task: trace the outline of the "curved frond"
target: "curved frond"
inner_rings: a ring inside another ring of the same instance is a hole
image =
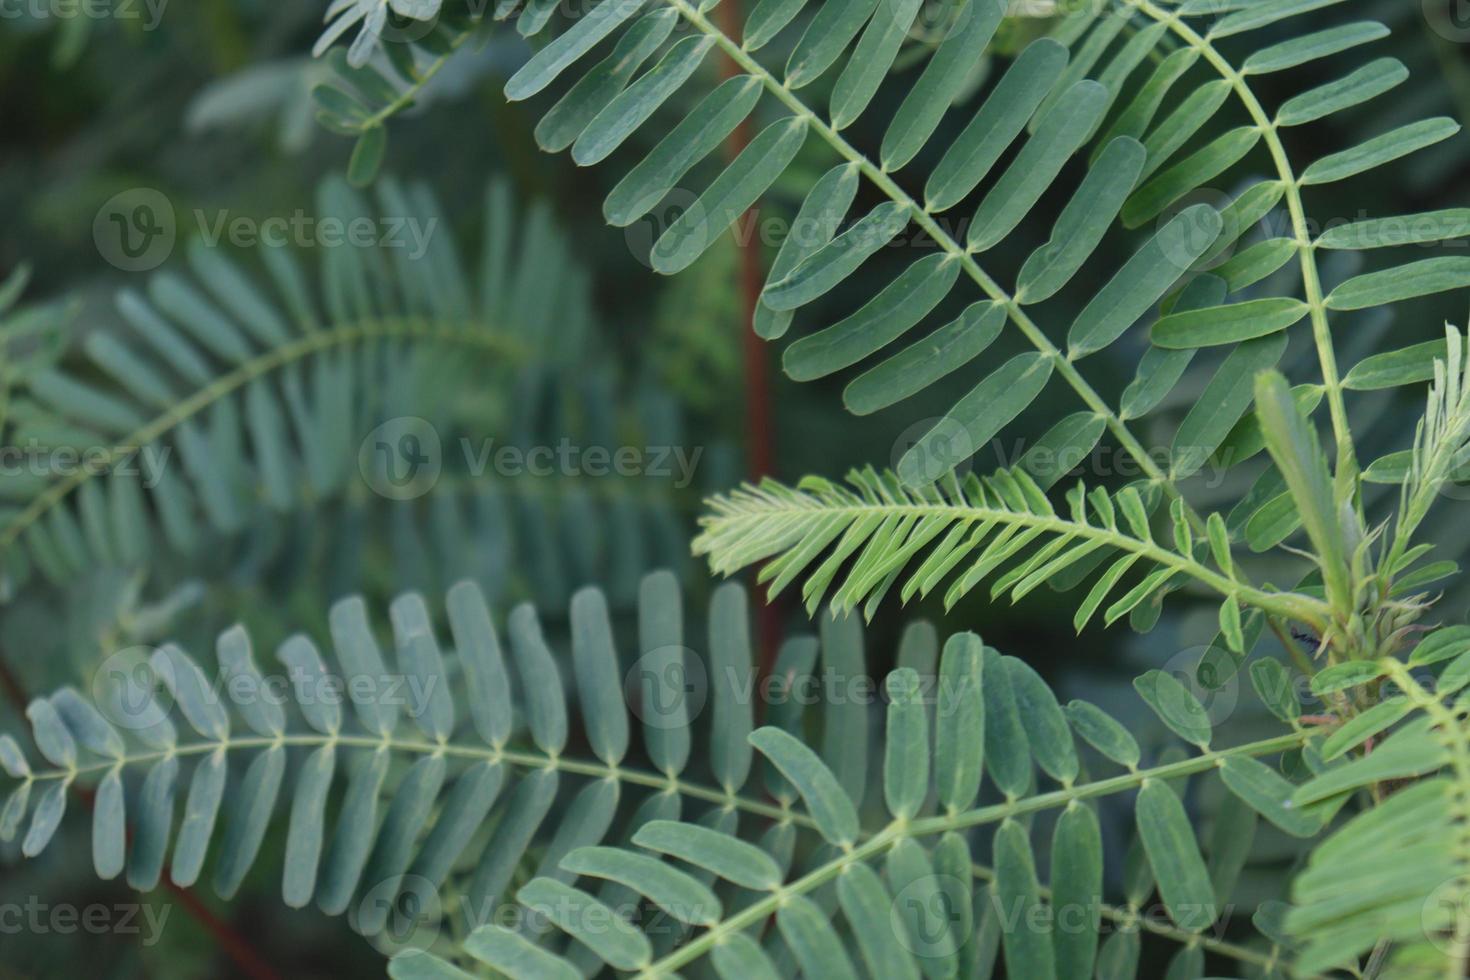
[[[188,273],[169,266],[116,298],[117,329],[94,329],[80,345],[86,359],[33,356],[10,372],[4,423],[11,464],[0,477],[0,554],[10,595],[35,576],[63,585],[95,566],[134,567],[172,555],[218,556],[220,541],[250,541],[252,562],[268,562],[288,517],[311,511],[344,531],[338,546],[350,546],[373,523],[390,529],[390,544],[446,545],[432,561],[395,545],[396,568],[444,565],[444,576],[470,574],[465,538],[496,542],[482,554],[506,563],[517,540],[530,590],[548,602],[562,602],[572,582],[618,578],[625,583],[680,551],[662,544],[674,519],[660,481],[601,480],[595,489],[565,477],[500,479],[495,454],[515,450],[524,473],[529,450],[579,434],[590,444],[615,445],[618,417],[634,414],[593,368],[596,347],[586,281],[543,205],[518,222],[509,187],[497,183],[487,194],[484,251],[472,268],[457,252],[444,216],[425,189],[384,180],[373,203],[336,180],[322,185],[313,217],[321,237],[297,247],[267,242],[258,249],[263,279],[197,238],[188,251]],[[652,540],[656,554],[642,563],[638,546],[607,547],[608,537]],[[475,577],[490,585],[508,573],[484,567]],[[301,259],[320,254],[320,275],[310,277]],[[330,223],[358,231],[333,240]],[[668,429],[652,416],[644,430]]]
[[[829,593],[832,609],[844,613],[862,605],[868,617],[895,584],[903,600],[926,595],[947,582],[943,598],[948,608],[992,575],[992,596],[1008,593],[1014,602],[1044,583],[1077,585],[1099,567],[1107,567],[1076,612],[1075,625],[1079,631],[1101,609],[1109,625],[1178,579],[1192,580],[1226,599],[1221,623],[1234,622],[1226,637],[1239,649],[1239,604],[1322,626],[1327,609],[1305,595],[1264,592],[1239,581],[1218,515],[1211,519],[1211,541],[1196,541],[1180,506],[1173,508],[1171,538],[1159,542],[1151,529],[1151,513],[1158,503],[1132,485],[1112,496],[1099,487],[1089,492],[1080,482],[1067,495],[1067,511],[1059,514],[1028,471],[1018,468],[912,490],[893,475],[866,471],[850,474],[848,488],[810,477],[794,489],[769,480],[714,499],[693,551],[708,555],[713,571],[727,574],[761,562],[760,581],[769,582],[772,595],[805,576],[801,594],[810,613]],[[1146,574],[1128,589],[1119,583],[1134,566]],[[1215,568],[1202,558],[1213,553]]]

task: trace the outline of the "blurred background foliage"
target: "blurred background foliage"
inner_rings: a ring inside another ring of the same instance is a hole
[[[240,0],[174,0],[160,8],[142,0],[113,3],[136,17],[33,17],[46,3],[7,5],[0,36],[0,271],[34,270],[11,323],[26,316],[48,342],[5,354],[75,360],[79,337],[120,328],[113,294],[147,278],[109,265],[93,241],[98,208],[119,192],[150,187],[166,194],[179,218],[179,241],[166,268],[181,266],[197,212],[255,219],[313,209],[320,181],[345,170],[352,144],[316,125],[310,91],[330,70],[309,55],[325,4]],[[499,90],[530,49],[511,29],[498,27],[454,55],[412,108],[394,120],[384,169],[429,186],[465,254],[475,254],[487,180],[507,180],[518,208],[544,201],[571,258],[537,271],[539,289],[565,289],[572,263],[589,275],[597,338],[585,376],[549,380],[556,403],[584,381],[581,407],[544,417],[538,438],[655,439],[702,451],[692,486],[652,488],[668,518],[642,566],[677,562],[696,609],[711,586],[703,569],[681,556],[704,493],[729,488],[752,470],[748,404],[753,370],[766,374],[773,475],[840,475],[854,465],[887,465],[969,385],[964,372],[895,408],[858,422],[840,409],[845,376],[800,386],[782,377],[775,345],[748,354],[741,263],[768,264],[780,239],[760,233],[765,221],[794,212],[800,187],[831,164],[811,140],[797,175],[778,185],[742,238],[714,247],[687,274],[665,281],[646,268],[650,227],[609,228],[600,209],[617,169],[583,169],[538,149],[531,133],[539,106],[507,104]],[[255,515],[246,532],[141,568],[89,567],[61,586],[36,579],[7,593],[0,615],[0,656],[8,697],[0,699],[0,728],[15,731],[24,694],[84,682],[89,670],[114,649],[169,637],[204,652],[216,630],[246,621],[264,646],[298,629],[321,633],[328,603],[344,589],[313,542],[359,540],[351,586],[380,602],[403,588],[439,591],[445,574],[443,551],[408,561],[393,545],[392,520],[346,503]],[[241,899],[225,907],[211,896],[151,895],[172,912],[156,946],[133,935],[0,933],[0,978],[54,976],[132,977],[345,976],[379,970],[376,954],[340,921],[283,908],[276,894],[277,860],[265,857]],[[1214,607],[1172,603],[1150,630],[1071,633],[1071,597],[1039,589],[1014,609],[975,595],[948,613],[935,604],[883,610],[868,630],[867,652],[875,674],[893,665],[904,623],[926,616],[944,634],[963,627],[1038,667],[1064,699],[1082,693],[1107,709],[1128,703],[1130,678],[1150,667],[1196,661],[1216,630]],[[1348,146],[1411,118],[1445,113],[1470,122],[1470,36],[1426,19],[1420,2],[1370,0],[1325,11],[1323,18],[1376,18],[1391,26],[1393,51],[1413,73],[1394,97],[1283,136],[1302,160],[1322,146]],[[1371,177],[1336,184],[1308,198],[1314,219],[1323,223],[1457,206],[1470,186],[1470,142],[1464,134],[1409,162],[1390,185]],[[21,862],[13,844],[0,847],[0,903],[122,904],[134,900],[123,884],[94,880],[84,819],[73,815],[65,828],[78,846],[54,846],[36,861]],[[1338,318],[1339,361],[1346,367],[1368,352],[1439,337],[1445,320],[1463,324],[1466,311],[1443,299],[1399,307],[1396,319]],[[528,569],[526,549],[575,548],[578,529],[569,523],[558,536],[528,537],[506,560],[499,600],[533,598],[555,616],[585,566],[565,560],[551,585]],[[1413,399],[1358,397],[1367,460],[1404,443],[1421,406]],[[1244,903],[1279,895],[1295,844],[1263,826],[1239,885]],[[1038,433],[1077,407],[1059,398],[1042,400],[974,465],[1014,464],[1026,447],[1013,433]],[[1130,380],[1142,340],[1111,350],[1101,389],[1115,394]],[[494,434],[514,396],[497,408],[472,400],[460,407],[483,434]],[[762,638],[812,628],[794,604],[782,602]],[[1300,78],[1269,76],[1255,81],[1268,107],[1305,86]],[[1298,331],[1283,366],[1305,377],[1315,369],[1306,331]],[[1104,454],[1088,464],[1088,481],[1117,485],[1131,477]],[[1183,410],[1196,397],[1211,366],[1203,363],[1169,396]],[[1233,476],[1196,499],[1223,507],[1248,489]],[[1020,17],[1008,25],[1003,47],[1017,48],[1040,27]],[[1465,619],[1464,584],[1443,600],[1442,620]],[[857,146],[875,146],[882,132],[860,120],[847,135]],[[591,574],[626,589],[637,570],[609,566]],[[1195,802],[1202,820],[1242,820],[1204,798]],[[1013,275],[1027,248],[994,257],[1002,277]],[[855,298],[836,291],[822,305],[850,309]],[[1041,242],[1049,228],[1024,228],[1018,242]],[[1083,275],[1069,292],[1084,297],[1098,288]],[[1228,713],[1235,705],[1228,686],[1215,705]],[[1246,730],[1254,720],[1242,710],[1230,720]],[[1334,281],[1355,272],[1349,253]],[[1463,531],[1449,526],[1444,540],[1464,541]],[[1013,354],[1003,337],[993,356]]]

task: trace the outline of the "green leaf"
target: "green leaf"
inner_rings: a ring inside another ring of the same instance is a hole
[[[963,200],[984,178],[1021,131],[1063,72],[1069,57],[1066,47],[1050,38],[1041,38],[1031,44],[1017,57],[980,109],[935,166],[925,185],[925,210],[932,212],[944,211]]]
[[[1213,729],[1208,713],[1192,692],[1170,673],[1155,669],[1145,673],[1134,680],[1133,685],[1140,695],[1165,725],[1182,738],[1204,749],[1208,749]]]
[[[878,5],[878,0],[835,0],[821,6],[798,41],[786,65],[785,81],[788,87],[796,89],[808,84],[826,71],[840,56]]]
[[[1043,771],[1065,785],[1069,785],[1078,777],[1079,763],[1071,731],[1051,689],[1035,670],[1018,658],[1006,657],[1001,660],[1006,667],[1011,689],[1032,754]]]
[[[173,882],[182,887],[190,887],[198,880],[212,839],[222,802],[228,773],[225,752],[217,750],[201,760],[194,770],[175,847],[170,873]]]
[[[811,749],[783,730],[766,726],[749,735],[749,742],[766,757],[798,791],[823,837],[838,847],[856,841],[859,829],[858,816],[852,800],[846,794],[831,771]]]
[[[524,885],[517,894],[517,901],[528,909],[547,918],[568,935],[584,944],[614,969],[632,971],[650,962],[653,955],[652,947],[645,935],[633,926],[617,911],[588,893],[551,878],[539,877]]]
[[[897,819],[908,819],[917,815],[923,804],[929,788],[929,767],[928,718],[921,697],[922,684],[918,674],[912,668],[902,667],[889,674],[885,682],[889,701],[887,712],[884,772],[884,796],[889,812]]]
[[[781,980],[770,958],[757,942],[745,933],[735,933],[714,947],[710,955],[711,963],[716,974],[723,980]]]
[[[663,274],[672,275],[686,268],[708,249],[770,186],[788,167],[806,140],[807,125],[802,117],[792,117],[773,124],[761,131],[719,175],[694,203],[669,226],[654,244],[650,259],[653,269]]]
[[[447,741],[454,732],[454,711],[453,698],[440,649],[434,636],[427,606],[421,595],[409,593],[398,597],[390,604],[390,616],[398,652],[399,667],[407,679],[424,693],[419,703],[410,706],[409,712],[416,725],[427,739],[442,742]]]
[[[1415,707],[1407,698],[1400,697],[1378,703],[1347,720],[1326,739],[1321,745],[1323,760],[1330,762],[1363,744],[1403,718]]]
[[[1122,724],[1096,706],[1084,700],[1074,699],[1067,704],[1063,710],[1069,723],[1077,735],[1109,759],[1130,769],[1136,768],[1141,758],[1139,746],[1134,738]]]
[[[1032,762],[1017,702],[1012,690],[1011,674],[1002,656],[987,647],[984,652],[983,685],[986,762],[991,779],[1007,798],[1014,799],[1024,796],[1032,784]]]
[[[1222,228],[1220,214],[1207,205],[1196,205],[1177,214],[1144,246],[1138,250],[1077,317],[1068,333],[1069,358],[1076,359],[1107,347],[1143,316],[1190,267]]]
[[[712,925],[718,922],[722,913],[721,904],[713,892],[690,875],[665,862],[641,853],[601,846],[579,848],[568,853],[560,862],[560,868],[575,874],[605,879],[619,883],[646,897],[676,920],[691,925]]]
[[[1445,360],[1447,349],[1446,340],[1440,339],[1365,357],[1348,372],[1342,383],[1346,389],[1363,391],[1377,390],[1433,380],[1435,360]]]
[[[1381,23],[1367,21],[1347,24],[1292,38],[1254,52],[1242,63],[1241,72],[1246,75],[1271,73],[1288,69],[1388,36],[1390,30]]]
[[[732,792],[746,781],[752,762],[750,735],[754,723],[752,706],[747,693],[754,678],[754,670],[747,597],[744,589],[733,582],[718,587],[711,598],[709,636],[713,727],[709,761],[716,777],[725,788]]]
[[[1027,830],[1013,819],[1007,818],[995,832],[993,848],[997,910],[1020,916],[1017,922],[1034,923],[1046,920],[1036,917],[1043,909],[1033,854]],[[1005,928],[1002,935],[1007,976],[1045,979],[1056,977],[1052,929],[1029,927]]]
[[[538,145],[549,152],[560,152],[572,144],[595,115],[623,90],[636,71],[663,45],[680,19],[677,10],[671,7],[663,7],[640,17],[634,25],[619,37],[611,53],[583,76],[548,110],[535,127],[534,136]]]
[[[347,180],[356,187],[366,187],[372,184],[381,168],[387,145],[387,128],[381,124],[364,129],[356,140],[347,168]]]
[[[1273,769],[1256,759],[1242,756],[1232,756],[1221,761],[1220,770],[1222,780],[1231,792],[1278,828],[1293,836],[1304,838],[1315,836],[1321,829],[1321,819],[1305,811],[1291,807],[1290,799],[1295,787]]]
[[[1261,373],[1256,380],[1257,415],[1271,455],[1286,482],[1305,528],[1320,558],[1329,598],[1337,609],[1346,608],[1350,603],[1348,575],[1330,476],[1314,430],[1301,415],[1282,375],[1274,371]]]
[[[779,906],[776,915],[777,927],[804,975],[815,977],[829,977],[835,980],[856,980],[857,974],[835,930],[831,926],[828,915],[810,900],[800,895],[792,895]]]
[[[1368,171],[1454,136],[1461,128],[1459,123],[1447,117],[1439,117],[1409,124],[1369,140],[1359,146],[1327,156],[1308,166],[1299,179],[1301,185],[1317,185],[1339,181]]]
[[[806,258],[831,241],[854,199],[858,183],[858,167],[844,163],[833,168],[816,181],[806,196],[792,224],[799,233],[786,235],[769,270],[767,284],[778,282],[794,269]],[[753,327],[758,336],[768,339],[784,336],[794,316],[791,310],[776,311],[764,303],[764,293],[755,313]],[[758,98],[760,90],[757,86],[753,99]]]
[[[1122,219],[1125,227],[1134,228],[1156,218],[1170,206],[1211,181],[1241,160],[1260,141],[1260,130],[1252,125],[1230,130],[1147,182],[1133,194],[1123,208]]]
[[[1213,886],[1182,803],[1174,791],[1163,781],[1151,779],[1144,781],[1138,793],[1136,817],[1138,830],[1165,905],[1176,924],[1190,932],[1201,932],[1214,922],[1217,912]]]
[[[303,908],[310,902],[316,885],[318,866],[323,846],[325,809],[335,769],[335,751],[333,746],[326,745],[315,750],[306,760],[297,776],[293,797],[285,851],[282,893],[285,904],[292,908]]]
[[[603,0],[598,5],[576,20],[570,28],[537,52],[509,79],[505,87],[505,96],[512,101],[519,101],[533,96],[550,84],[568,67],[634,15],[644,6],[646,0]]]
[[[258,852],[275,805],[285,768],[285,748],[273,746],[258,755],[251,763],[239,788],[240,807],[233,811],[221,844],[213,883],[216,891],[222,898],[230,898],[237,892]]]
[[[665,137],[616,184],[604,202],[603,213],[608,223],[618,227],[630,225],[649,212],[674,189],[693,166],[720,147],[734,129],[751,113],[762,91],[758,78],[742,75],[728,79],[710,93],[675,125]]]
[[[934,482],[986,445],[1001,429],[1032,402],[1044,388],[1052,370],[1052,360],[1042,353],[1019,354],[991,373],[956,404],[941,422],[925,434],[901,458],[897,468],[899,476],[906,486],[915,487]]]
[[[1063,167],[1101,117],[1107,101],[1107,90],[1095,81],[1084,80],[1071,87],[1053,107],[1042,114],[1037,128],[1007,169],[986,194],[974,215],[967,234],[968,248],[972,251],[984,251],[997,245],[1015,229],[1057,177]]]
[[[683,86],[698,67],[714,43],[712,38],[690,36],[677,41],[656,65],[621,93],[596,115],[573,144],[572,157],[579,166],[586,166],[602,161],[616,149],[637,129],[676,91]]]
[[[1311,689],[1314,694],[1321,696],[1342,691],[1369,683],[1385,675],[1387,671],[1385,667],[1377,661],[1359,660],[1350,660],[1324,668],[1312,677]]]
[[[605,597],[600,589],[588,587],[578,591],[571,599],[572,656],[584,726],[593,752],[598,758],[611,765],[617,765],[627,753],[630,736],[627,714],[623,699],[621,679]]]
[[[979,791],[983,770],[985,727],[985,700],[983,694],[984,648],[978,636],[969,632],[952,635],[946,642],[941,662],[935,714],[935,776],[940,804],[951,812],[963,811],[972,805]]]
[[[945,113],[961,93],[974,68],[979,53],[983,52],[1000,25],[1005,10],[1001,5],[986,3],[981,0],[969,0],[956,15],[959,27],[948,34],[930,58],[923,72],[893,116],[883,137],[879,155],[884,171],[895,171],[909,163],[931,137]]]
[[[1463,288],[1470,286],[1470,257],[1445,257],[1422,260],[1382,271],[1361,275],[1345,282],[1332,291],[1325,301],[1329,308],[1337,310],[1358,310]]]
[[[1420,244],[1461,238],[1470,233],[1470,208],[1454,208],[1424,213],[1372,219],[1329,227],[1316,241],[1318,247],[1328,249],[1363,250],[1414,244]],[[1442,345],[1443,341],[1433,342]]]
[[[380,650],[368,623],[365,604],[360,597],[353,597],[334,603],[328,615],[333,645],[342,667],[342,675],[360,723],[370,733],[386,736],[391,734],[396,726],[398,707],[396,699],[381,697],[381,690],[388,675]]]
[[[878,0],[876,12],[869,21],[856,47],[835,84],[831,98],[830,115],[832,128],[839,130],[845,128],[861,115],[890,71],[901,45],[908,35],[922,0]]]
[[[576,980],[582,975],[567,962],[536,945],[526,938],[506,928],[494,924],[479,926],[461,944],[466,953],[512,980]],[[603,0],[605,4],[620,0]]]
[[[109,770],[97,787],[93,803],[92,848],[94,867],[99,878],[109,880],[121,873],[125,864],[126,832],[125,803],[120,767]]]
[[[1409,666],[1423,666],[1455,658],[1466,652],[1470,652],[1470,626],[1456,625],[1438,629],[1424,637],[1413,649],[1407,661]]]
[[[1073,801],[1059,813],[1053,834],[1051,852],[1052,910],[1057,977],[1091,977],[1097,950],[1102,899],[1103,857],[1101,833],[1097,815],[1089,806]]]
[[[1308,304],[1294,298],[1280,297],[1253,300],[1227,305],[1172,314],[1162,318],[1152,327],[1151,340],[1160,347],[1182,349],[1228,344],[1268,335],[1285,329],[1302,319],[1309,310]]]
[[[1142,169],[1146,154],[1140,142],[1121,136],[1108,144],[1059,216],[1047,243],[1030,254],[1018,275],[1016,301],[1022,304],[1037,303],[1050,298],[1069,282],[1095,250],[1134,186]]]
[[[44,790],[31,815],[31,822],[21,845],[21,852],[24,857],[33,857],[41,853],[57,832],[65,812],[67,795],[69,789],[68,780],[55,780]]]
[[[1289,724],[1301,717],[1301,707],[1297,700],[1297,691],[1290,675],[1278,660],[1268,657],[1251,661],[1251,686],[1272,714]]]
[[[788,376],[798,381],[815,380],[852,365],[886,346],[913,327],[941,302],[954,286],[960,271],[960,262],[945,254],[933,254],[912,263],[892,282],[854,313],[837,323],[800,339],[788,347],[783,358],[783,367]]]
[[[512,710],[509,680],[499,642],[483,593],[475,583],[464,581],[451,586],[446,597],[446,609],[457,653],[466,676],[470,714],[476,731],[484,742],[493,747],[501,747],[512,733]]]
[[[179,767],[177,756],[168,756],[151,767],[144,781],[135,816],[134,834],[128,858],[127,884],[138,891],[151,891],[158,883],[167,851],[168,837],[172,827],[174,793]]]
[[[684,861],[743,887],[761,891],[770,891],[779,888],[784,878],[781,869],[771,857],[759,848],[740,839],[699,825],[672,821],[652,821],[639,828],[632,838],[634,844]]]
[[[890,918],[895,910],[895,901],[876,872],[864,863],[848,864],[837,879],[838,900],[851,928],[851,932],[871,976],[889,978],[893,980],[919,980],[913,955],[901,946]]]
[[[1309,123],[1367,101],[1396,87],[1408,78],[1408,70],[1395,58],[1379,58],[1363,66],[1345,77],[1302,93],[1284,102],[1276,115],[1276,125],[1287,127]]]
[[[394,980],[473,980],[472,975],[433,955],[415,948],[409,948],[392,956],[387,962],[387,975]]]
[[[845,232],[807,257],[781,280],[767,285],[761,296],[765,304],[774,311],[794,310],[821,296],[852,275],[865,260],[885,246],[906,227],[910,219],[908,207],[897,202],[886,202],[879,205]]]
[[[844,406],[855,415],[867,415],[888,407],[923,390],[974,359],[998,337],[1008,318],[1008,309],[1001,303],[982,301],[971,304],[954,320],[868,370],[848,384],[843,393]]]

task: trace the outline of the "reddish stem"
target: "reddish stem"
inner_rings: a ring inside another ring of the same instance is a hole
[[[771,398],[768,371],[768,354],[765,343],[751,328],[762,291],[764,276],[762,265],[758,202],[737,223],[736,247],[739,255],[742,308],[742,344],[746,401],[745,423],[749,478],[755,483],[772,473],[774,460]],[[773,669],[779,638],[779,617],[776,605],[764,601],[757,610],[757,637],[759,649],[759,677],[765,677]],[[721,30],[733,40],[742,35],[740,0],[725,0],[716,10]],[[751,142],[751,125],[747,117],[732,131],[725,145],[726,159],[733,160]],[[722,74],[727,78],[740,74],[740,67],[728,56],[722,63]]]

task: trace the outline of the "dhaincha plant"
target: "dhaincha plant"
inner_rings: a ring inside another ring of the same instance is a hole
[[[516,34],[529,43],[504,85],[504,99],[531,107],[537,144],[611,178],[601,217],[616,228],[650,227],[647,266],[681,274],[767,198],[795,197],[743,328],[776,343],[790,380],[841,386],[851,416],[938,410],[894,453],[837,479],[757,480],[710,497],[689,548],[721,575],[747,571],[770,599],[794,591],[814,627],[761,658],[743,585],[720,584],[702,612],[698,576],[647,570],[646,532],[624,530],[607,546],[610,574],[583,560],[563,624],[550,590],[502,614],[475,562],[511,562],[439,536],[433,545],[468,566],[389,600],[382,630],[363,596],[335,597],[323,620],[269,645],[232,626],[207,651],[182,642],[98,651],[96,669],[25,708],[33,749],[0,738],[10,792],[0,831],[40,856],[86,799],[95,872],[144,891],[205,880],[225,899],[271,873],[287,906],[345,916],[399,978],[755,977],[1014,978],[1168,976],[1463,978],[1470,962],[1470,626],[1461,625],[1454,509],[1470,463],[1470,342],[1458,326],[1406,347],[1378,344],[1389,318],[1470,288],[1470,208],[1376,215],[1373,189],[1459,133],[1450,117],[1404,118],[1364,135],[1345,122],[1404,86],[1409,70],[1377,49],[1392,33],[1357,0],[955,0],[758,0],[605,0],[571,12],[551,1],[336,0],[315,51],[331,60],[314,100],[324,127],[355,139],[346,175],[392,211],[428,196],[379,176],[393,127],[463,58]],[[393,270],[376,248],[330,254],[314,286],[283,250],[264,250],[270,296],[204,247],[189,255],[198,287],[169,271],[121,302],[135,345],[100,337],[87,350],[117,392],[63,374],[52,346],[8,379],[26,424],[177,446],[186,468],[143,494],[115,473],[4,493],[24,503],[0,527],[8,586],[21,590],[33,565],[58,590],[98,555],[146,565],[152,524],[185,556],[195,527],[238,533],[247,499],[279,514],[324,506],[351,472],[362,433],[392,416],[432,414],[450,432],[526,358],[563,390],[588,369],[588,305],[545,218],[518,225],[506,190],[493,191],[478,286],[449,250]],[[1058,695],[1043,652],[989,644],[960,621],[990,598],[1052,595],[1077,632],[1125,619],[1145,634],[1173,607],[1209,608],[1211,643],[1136,680],[1125,707]],[[889,655],[865,640],[863,622],[910,602],[947,614],[945,633],[917,619]],[[990,469],[988,451],[1047,405],[1067,406],[1018,459]],[[1227,686],[1262,716],[1244,740],[1212,696]],[[428,351],[421,370],[407,344],[464,343],[489,363]],[[1270,875],[1244,880],[1258,831],[1274,845]],[[1350,220],[1313,217],[1319,193],[1353,201]],[[363,198],[334,178],[324,208],[363,210]],[[1129,466],[1077,480],[1102,448]],[[519,564],[548,546],[518,541]],[[1406,426],[1386,400],[1415,405]],[[619,519],[581,511],[590,529]]]

